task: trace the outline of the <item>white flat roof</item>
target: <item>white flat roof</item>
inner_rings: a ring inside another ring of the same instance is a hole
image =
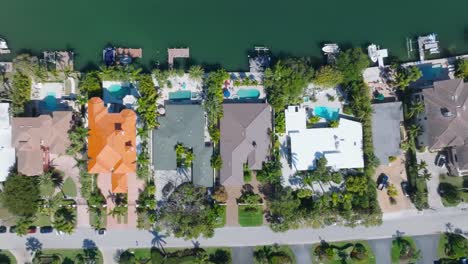
[[[10,168],[14,165],[16,159],[15,156],[15,149],[12,147],[11,142],[12,132],[10,123],[9,108],[9,103],[0,103],[0,182],[5,181],[9,173]]]
[[[362,127],[361,123],[343,118],[340,119],[338,128],[316,128],[306,129],[306,116],[305,111],[290,111],[295,109],[289,107],[285,114],[287,131],[290,138],[292,168],[299,171],[306,170],[310,170],[315,168],[315,160],[323,156],[328,160],[327,165],[334,169],[357,168],[364,168],[364,163],[362,145]],[[302,124],[299,122],[302,118]]]

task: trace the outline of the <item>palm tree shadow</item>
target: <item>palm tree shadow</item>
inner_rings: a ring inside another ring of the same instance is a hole
[[[149,231],[153,236],[153,238],[151,242],[153,248],[154,247],[160,249],[165,255],[166,253],[164,249],[164,245],[166,244],[166,241],[164,240],[167,236],[155,230],[151,230]]]
[[[42,249],[42,244],[37,238],[33,237],[28,237],[26,243],[26,250],[31,252],[31,254],[35,253],[35,252],[43,250]]]

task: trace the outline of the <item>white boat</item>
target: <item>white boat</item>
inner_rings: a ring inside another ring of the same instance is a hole
[[[2,39],[1,37],[0,40],[0,49],[8,49],[8,46],[6,40]]]
[[[329,44],[324,44],[324,48],[323,46],[322,51],[326,54],[334,54],[339,53],[340,49],[339,51],[339,47],[336,43],[333,43]]]
[[[368,46],[368,55],[371,60],[373,63],[377,62],[379,57],[379,52],[378,54],[379,47],[377,45],[373,44],[372,44]]]

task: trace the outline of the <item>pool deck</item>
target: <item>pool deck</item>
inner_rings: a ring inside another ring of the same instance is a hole
[[[301,103],[301,106],[304,106],[309,108],[312,109],[319,106],[334,108],[338,108],[340,113],[342,113],[342,111],[343,103],[339,101],[338,97],[339,97],[337,92],[335,88],[332,88],[324,90],[315,93],[316,102],[310,101]],[[334,101],[330,101],[328,98],[327,94],[332,96],[336,99]]]
[[[259,92],[259,96],[257,99],[261,100],[266,98],[266,94],[263,84],[262,86],[263,78],[263,73],[259,72],[251,73],[253,72],[229,72],[230,79],[225,81],[222,88],[227,88],[231,94],[231,96],[225,99],[238,99],[237,94],[239,90],[244,89],[257,89]],[[238,80],[244,79],[247,78],[254,80],[259,84],[256,85],[234,85],[235,81]]]
[[[123,98],[121,99],[116,98],[112,96],[108,90],[108,88],[109,88],[114,85],[118,85],[124,87],[136,87],[137,84],[135,83],[126,82],[122,81],[104,81],[102,82],[103,92],[103,99],[105,103],[122,104],[123,106]],[[134,96],[136,98],[138,97],[138,93],[136,88],[130,88],[130,90],[129,94]]]
[[[164,105],[165,101],[169,100],[169,93],[173,92],[182,91],[189,91],[193,93],[202,93],[202,81],[196,81],[191,79],[188,73],[186,73],[182,76],[172,76],[167,79],[172,83],[172,88],[167,87],[167,85],[160,86],[159,92],[159,96],[157,102],[158,105]],[[153,81],[158,87],[159,85],[158,80],[152,74]],[[185,88],[182,86],[185,82]]]

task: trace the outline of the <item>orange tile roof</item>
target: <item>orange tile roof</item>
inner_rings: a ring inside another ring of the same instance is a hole
[[[127,184],[126,173],[136,173],[136,113],[128,108],[118,113],[108,113],[103,101],[97,97],[93,97],[88,102],[88,120],[89,124],[88,147],[88,173],[112,173],[112,192],[127,192]]]

